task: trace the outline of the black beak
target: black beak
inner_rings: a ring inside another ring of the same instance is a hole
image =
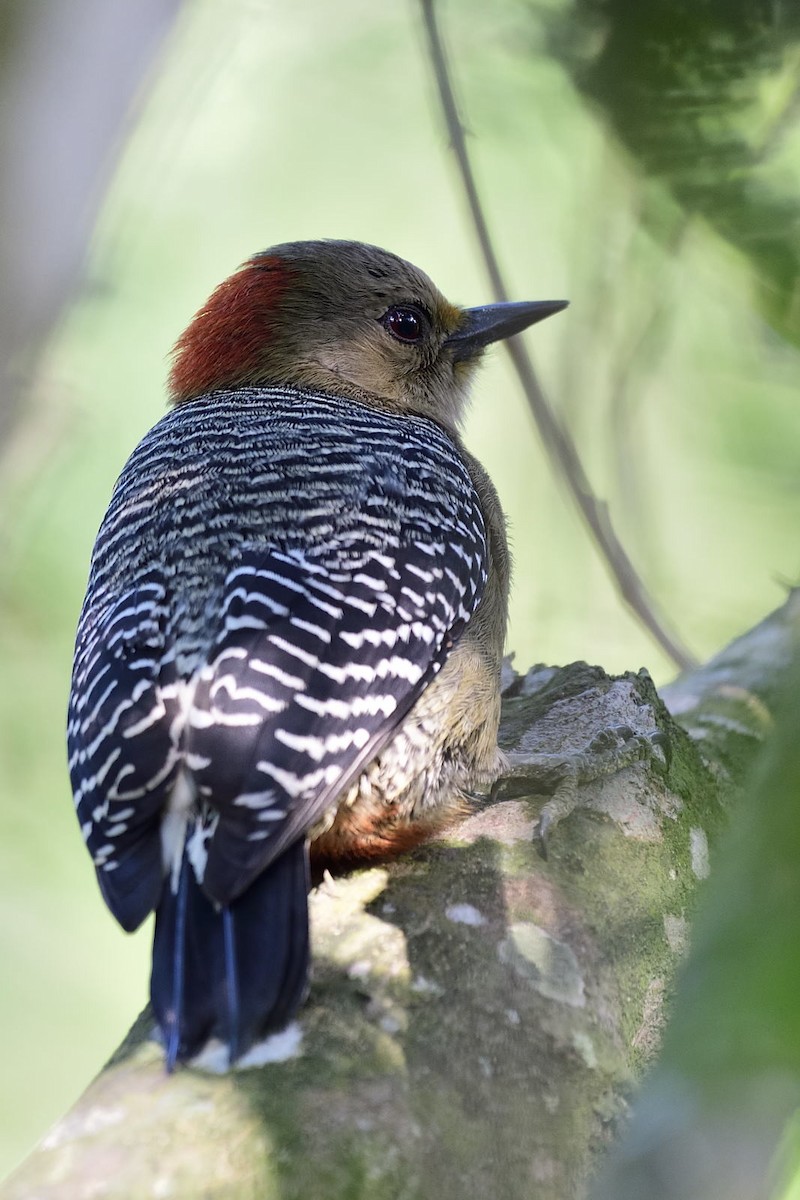
[[[567,307],[569,301],[540,301],[536,302],[514,302],[498,303],[464,310],[462,324],[444,343],[454,348],[457,359],[464,359],[476,354],[488,344],[511,336]]]

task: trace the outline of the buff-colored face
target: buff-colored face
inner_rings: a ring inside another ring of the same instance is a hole
[[[463,311],[448,302],[426,275],[411,265],[383,251],[357,246],[344,253],[336,243],[315,257],[313,270],[304,276],[287,305],[295,368],[303,371],[307,383],[326,385],[336,391],[354,389],[402,408],[458,422],[477,355],[467,359],[452,353],[448,339],[462,325]]]
[[[447,425],[457,426],[463,415],[471,377],[485,345],[548,314],[535,305],[503,305],[463,310],[449,303],[424,273],[398,257],[372,246],[345,242],[304,242],[282,245],[256,256],[218,288],[179,341],[171,382],[176,403],[216,389],[284,383],[376,402],[393,409],[433,417]]]

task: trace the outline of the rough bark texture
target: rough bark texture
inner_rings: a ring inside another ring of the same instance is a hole
[[[272,1039],[273,1063],[221,1077],[186,1069],[167,1077],[144,1013],[111,1063],[0,1192],[0,1200],[176,1197],[343,1200],[446,1200],[496,1195],[506,1200],[571,1200],[582,1195],[589,1172],[624,1120],[630,1089],[659,1044],[665,1005],[684,944],[696,883],[708,872],[708,843],[724,819],[724,808],[769,721],[768,707],[800,606],[795,593],[785,606],[707,665],[664,691],[694,737],[673,722],[645,672],[613,678],[580,662],[562,670],[537,668],[513,681],[505,694],[503,747],[529,754],[579,752],[601,729],[625,724],[637,732],[665,731],[671,750],[583,787],[580,807],[555,830],[546,862],[531,835],[544,799],[517,779],[448,836],[401,861],[322,886],[311,898],[315,961],[312,995],[292,1039]]]

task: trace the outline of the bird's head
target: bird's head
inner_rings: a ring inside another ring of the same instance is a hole
[[[170,382],[173,403],[178,404],[215,390],[278,384],[294,385],[379,404],[386,409],[432,417],[455,428],[462,417],[473,371],[486,345],[518,332],[566,306],[564,301],[489,305],[465,310],[448,302],[423,271],[387,251],[360,243],[340,241],[312,241],[284,244],[254,256],[215,290],[176,344]]]

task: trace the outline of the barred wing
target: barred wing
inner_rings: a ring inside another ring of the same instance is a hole
[[[174,785],[183,759],[173,736],[178,712],[178,684],[168,682],[169,666],[165,663],[166,589],[159,575],[152,573],[116,599],[97,596],[85,607],[79,628],[68,717],[69,768],[78,818],[105,900],[125,929],[134,930],[157,903],[163,883],[159,831],[161,811]]]
[[[301,553],[274,551],[259,561],[243,562],[229,577],[224,608],[224,625],[212,659],[200,674],[186,738],[187,753],[201,796],[207,796],[220,816],[209,845],[203,884],[213,897],[224,904],[242,892],[264,867],[314,824],[361,767],[378,753],[444,660],[478,604],[485,580],[485,554],[480,544],[441,556],[435,546],[416,544],[392,555],[373,553],[354,571],[330,572]]]
[[[164,877],[160,833],[164,822],[182,837],[181,814],[199,797],[203,814],[189,852],[209,894],[222,901],[243,891],[258,872],[314,824],[368,759],[378,753],[444,660],[480,601],[486,578],[486,536],[480,506],[466,468],[450,438],[432,421],[383,413],[362,404],[289,388],[216,393],[175,408],[140,442],[120,477],[95,545],[89,586],[79,629],[69,720],[70,767],[78,814],[106,901],[125,928],[135,928],[158,900]]]

